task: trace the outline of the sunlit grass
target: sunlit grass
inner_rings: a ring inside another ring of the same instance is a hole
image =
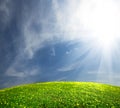
[[[0,90],[0,108],[120,108],[120,87],[112,86],[103,84],[88,82],[49,82],[47,83],[40,83],[24,85],[6,89]]]

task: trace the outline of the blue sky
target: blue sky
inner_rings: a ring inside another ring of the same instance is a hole
[[[119,64],[120,66],[119,47],[119,37],[115,36],[120,34],[118,30],[120,24],[118,16],[109,20],[117,28],[109,28],[108,21],[105,25],[101,25],[102,22],[104,24],[104,20],[106,21],[102,15],[105,15],[104,10],[108,13],[110,12],[112,13],[112,4],[114,0],[110,2],[107,0],[98,3],[92,0],[83,2],[83,0],[60,0],[62,1],[56,0],[0,0],[0,88],[9,87],[16,85],[27,83],[39,82],[48,81],[92,81],[96,82],[107,83],[115,85],[120,85],[120,71]],[[101,12],[100,19],[98,17],[89,15],[89,19],[83,20],[88,16],[86,8],[92,6],[94,3],[97,8],[101,3],[99,11],[99,8],[97,13]],[[113,8],[114,14],[118,10]],[[101,7],[103,3],[107,8]],[[90,35],[98,35],[102,35],[97,37]],[[114,34],[115,40],[110,34]],[[109,36],[105,37],[102,37],[104,34]],[[112,19],[117,19],[118,17],[118,22]],[[94,21],[90,20],[94,17]],[[108,14],[108,19],[111,14]],[[107,31],[114,31],[110,33]]]

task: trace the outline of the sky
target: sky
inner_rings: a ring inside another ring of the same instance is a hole
[[[84,81],[105,83],[120,86],[120,36],[120,0],[0,0],[0,88],[4,88],[22,84],[38,82],[57,81]]]

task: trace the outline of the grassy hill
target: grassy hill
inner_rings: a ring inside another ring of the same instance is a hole
[[[40,83],[30,84],[18,86],[11,88],[0,90],[0,108],[120,108],[120,87],[113,86],[109,85],[96,83],[88,82],[49,82],[47,83]]]

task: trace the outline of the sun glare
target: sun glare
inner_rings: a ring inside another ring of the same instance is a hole
[[[80,6],[80,14],[79,12],[80,18],[80,24],[82,24],[83,28],[85,31],[89,31],[90,36],[87,38],[93,38],[93,40],[97,42],[97,46],[102,49],[105,50],[112,50],[113,45],[114,47],[115,41],[119,38],[120,32],[119,34],[120,26],[120,18],[119,9],[115,1],[113,0],[89,0],[92,1],[92,2],[88,4],[90,5],[86,5],[88,1],[88,0],[85,0]]]
[[[65,38],[73,40],[85,44],[82,46],[85,46],[83,50],[81,52],[81,49],[78,55],[85,53],[88,51],[87,57],[81,61],[85,64],[90,58],[92,58],[96,57],[100,58],[98,62],[100,62],[100,65],[98,70],[96,70],[96,73],[104,78],[104,75],[108,75],[109,73],[109,78],[107,79],[112,79],[112,74],[114,70],[112,68],[112,64],[116,62],[116,64],[118,60],[114,60],[115,57],[116,59],[116,52],[119,53],[119,49],[120,31],[120,2],[117,0],[70,0],[72,1],[66,0],[65,4],[64,2],[61,9],[58,2],[55,0],[54,0],[55,10],[56,8],[57,19],[59,27],[62,31],[64,34]],[[105,80],[107,80],[106,77]],[[87,70],[90,71],[92,70]],[[113,57],[114,55],[114,59]]]
[[[69,33],[69,39],[79,39],[85,41],[91,40],[95,45],[93,45],[101,49],[105,50],[112,49],[117,40],[120,38],[120,12],[119,14],[120,10],[118,3],[118,1],[114,0],[76,0],[69,2],[69,0],[68,0],[62,8],[64,9],[64,13],[61,8],[60,10],[57,3],[56,2],[57,12],[57,16],[60,27],[67,35],[67,38]],[[97,46],[96,44],[97,43]]]

